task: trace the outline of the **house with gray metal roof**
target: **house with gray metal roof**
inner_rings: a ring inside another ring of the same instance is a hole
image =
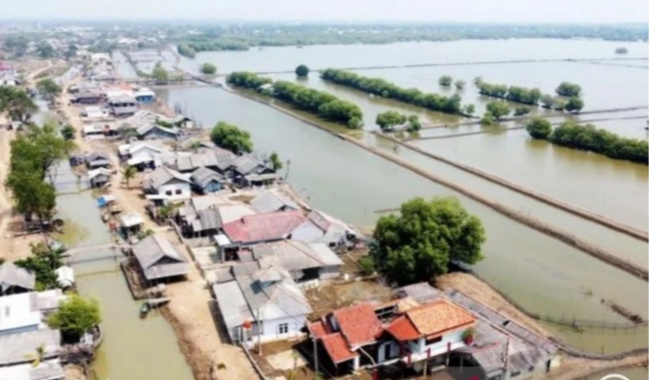
[[[192,172],[190,178],[192,182],[192,186],[196,192],[204,194],[211,193],[218,191],[223,189],[225,185],[225,178],[220,174],[206,167],[201,167]]]
[[[167,127],[160,125],[156,123],[149,123],[138,127],[136,130],[137,135],[140,140],[170,139],[172,140],[177,138],[181,133],[181,129],[175,126]]]
[[[88,154],[85,158],[86,164],[89,169],[106,168],[110,167],[111,165],[109,156],[105,153],[101,152],[95,152]]]
[[[146,198],[155,201],[172,201],[185,200],[191,198],[191,182],[188,175],[185,175],[167,167],[161,166],[149,174],[143,181],[143,189],[148,194]]]
[[[251,206],[260,213],[268,213],[291,210],[299,210],[300,206],[287,197],[274,190],[267,190],[260,193],[249,202]]]
[[[138,103],[134,96],[125,94],[121,94],[119,95],[110,97],[108,100],[108,107],[112,115],[119,117],[122,116],[130,116],[135,114],[138,110]]]
[[[231,341],[236,342],[247,341],[253,338],[268,341],[292,337],[300,335],[309,315],[312,310],[302,291],[294,281],[289,273],[281,267],[274,266],[264,269],[254,270],[249,273],[234,274],[234,281],[215,283],[212,288],[224,323]]]
[[[146,279],[149,281],[159,280],[173,277],[184,276],[189,272],[189,265],[187,260],[184,256],[171,242],[161,235],[154,234],[147,237],[133,246],[133,254],[139,264]]]
[[[258,186],[268,183],[272,183],[277,179],[277,175],[273,169],[265,162],[252,154],[247,154],[236,158],[232,163],[230,168],[234,182],[243,187]]]
[[[0,265],[0,295],[6,295],[20,293],[30,291],[35,288],[35,275],[24,268],[21,268],[10,262],[5,262]]]

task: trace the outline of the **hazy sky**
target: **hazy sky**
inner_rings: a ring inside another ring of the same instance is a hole
[[[0,18],[71,18],[84,19],[129,18],[170,19],[176,18],[189,19],[286,20],[384,21],[481,22],[503,23],[508,22],[608,23],[625,22],[648,22],[648,0],[1,0],[3,4]]]

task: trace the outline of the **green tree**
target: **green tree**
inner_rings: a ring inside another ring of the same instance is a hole
[[[6,86],[0,86],[0,113],[5,112],[9,115],[10,119],[15,121],[19,121],[23,123],[28,123],[33,115],[38,111],[38,107],[24,90]]]
[[[60,86],[52,79],[46,78],[47,79],[40,80],[37,84],[37,89],[42,96],[46,99],[51,100],[56,97],[60,94],[62,90]]]
[[[31,255],[25,259],[17,260],[14,264],[19,267],[26,269],[34,274],[36,278],[36,290],[40,291],[57,288],[59,287],[57,273],[54,271],[64,265],[64,259],[68,257],[66,253],[66,248],[62,247],[55,249],[50,247],[42,242],[31,245]]]
[[[422,126],[418,116],[416,115],[412,115],[408,117],[407,125],[408,123],[407,130],[409,132],[416,132],[421,130]]]
[[[545,108],[549,109],[553,108],[553,107],[555,100],[553,96],[548,94],[546,94],[541,97],[541,99],[542,107]]]
[[[453,82],[453,78],[452,77],[448,75],[444,75],[439,78],[438,82],[440,86],[447,87],[451,86]]]
[[[65,140],[72,140],[75,138],[76,132],[75,128],[70,125],[65,125],[61,130],[61,134]]]
[[[158,81],[164,82],[168,81],[169,77],[169,74],[167,70],[163,67],[161,62],[157,62],[152,71],[151,76],[154,79]]]
[[[277,172],[283,168],[283,164],[278,155],[275,151],[269,157],[269,163],[270,163],[273,170]]]
[[[574,96],[569,99],[567,103],[565,104],[564,109],[569,112],[573,112],[577,113],[584,107],[584,103],[582,99]]]
[[[49,316],[47,322],[50,327],[56,329],[60,329],[65,341],[70,342],[78,342],[83,334],[89,332],[101,322],[101,318],[99,302],[95,299],[85,299],[80,296],[72,293],[68,298],[59,305],[59,309]]]
[[[510,113],[510,108],[506,102],[500,101],[494,101],[488,103],[486,107],[487,111],[489,111],[492,115],[497,121],[506,116]]]
[[[309,69],[306,65],[302,64],[298,66],[297,66],[295,70],[295,74],[299,77],[303,78],[308,76],[310,70]]]
[[[67,50],[65,51],[64,56],[66,59],[70,59],[76,57],[77,51],[78,49],[76,45],[74,44],[69,44]]]
[[[46,59],[54,57],[56,53],[52,46],[46,41],[41,41],[37,46],[37,54],[38,54],[40,58]]]
[[[488,111],[486,111],[482,117],[480,121],[481,124],[487,126],[494,124],[496,120],[492,113]]]
[[[400,125],[405,123],[407,119],[406,116],[395,111],[386,111],[377,115],[376,120],[376,124],[379,125],[382,130],[392,130],[395,126]]]
[[[466,84],[466,82],[462,80],[458,80],[454,83],[457,90],[461,90],[465,88]]]
[[[395,215],[383,216],[378,220],[373,236],[370,254],[378,270],[390,280],[402,285],[422,281],[434,281],[436,276],[446,273],[450,262],[458,261],[473,265],[482,259],[481,247],[485,239],[485,234],[481,221],[475,216],[468,214],[457,199],[449,197],[437,197],[428,202],[421,198],[416,198],[401,205],[400,216]]]
[[[521,116],[526,115],[530,113],[530,109],[527,107],[516,107],[514,111],[514,116]]]
[[[463,112],[468,115],[473,115],[475,112],[475,105],[473,104],[469,104],[465,106]]]
[[[368,276],[374,274],[376,270],[375,268],[375,264],[373,258],[369,256],[364,256],[359,259],[358,263],[361,270],[361,272],[364,276]]]
[[[538,117],[536,117],[527,124],[526,129],[532,138],[537,139],[547,139],[552,132],[552,128],[551,124],[548,120]]]
[[[253,148],[253,145],[250,134],[246,131],[240,129],[235,125],[224,122],[218,122],[211,132],[210,136],[212,141],[218,146],[231,151],[236,154],[247,153],[252,152]]]
[[[137,173],[137,169],[136,168],[132,166],[127,166],[129,167],[125,167],[122,171],[122,174],[126,182],[127,189],[130,188],[130,181],[135,178],[135,177]]]
[[[556,89],[556,93],[561,96],[570,97],[580,97],[581,95],[581,87],[580,85],[568,82],[562,82]]]
[[[217,70],[217,67],[214,65],[210,63],[207,62],[203,64],[201,68],[201,72],[204,74],[213,75],[211,74],[216,74]]]

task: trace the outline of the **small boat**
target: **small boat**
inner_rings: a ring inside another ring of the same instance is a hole
[[[146,302],[142,304],[140,308],[140,317],[142,318],[146,317],[146,316],[150,310],[150,307],[148,303]]]

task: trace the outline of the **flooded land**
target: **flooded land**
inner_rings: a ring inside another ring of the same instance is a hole
[[[604,306],[602,300],[614,300],[647,319],[647,283],[445,188],[267,106],[212,87],[160,90],[170,105],[180,105],[208,129],[218,121],[234,123],[250,132],[260,153],[277,152],[283,160],[290,160],[288,178],[314,205],[346,221],[371,227],[379,216],[377,210],[393,208],[413,196],[457,195],[466,207],[482,219],[489,239],[484,246],[485,260],[474,267],[477,274],[530,310],[558,317],[625,322],[624,318]],[[195,72],[199,62],[213,62],[221,73],[244,70],[263,72],[291,71],[302,62],[314,70],[330,67],[351,68],[370,66],[445,64],[440,66],[368,70],[356,70],[365,76],[383,78],[405,87],[441,93],[436,79],[444,73],[469,83],[461,93],[464,103],[475,103],[479,114],[491,99],[480,96],[471,81],[478,76],[489,82],[539,88],[551,94],[561,81],[578,82],[583,88],[586,111],[642,106],[640,110],[577,116],[578,120],[629,118],[594,122],[595,126],[636,138],[646,138],[648,72],[645,68],[583,62],[561,62],[569,58],[611,63],[617,43],[599,41],[506,40],[392,44],[381,46],[324,46],[268,48],[239,52],[199,53],[194,61],[182,57],[181,64],[186,70]],[[525,130],[506,131],[499,129],[524,125],[514,122],[481,134],[460,137],[410,141],[420,148],[469,165],[570,204],[647,232],[648,228],[648,167],[530,140]],[[647,244],[518,194],[402,147],[396,150],[393,143],[366,133],[363,140],[393,153],[423,169],[475,191],[519,211],[566,230],[643,267],[648,268]],[[366,131],[377,129],[373,121],[377,113],[392,109],[419,116],[428,124],[451,124],[465,120],[458,117],[439,114],[389,100],[370,97],[358,91],[323,82],[314,71],[303,85],[327,91],[357,104],[364,110]],[[582,348],[597,352],[619,352],[647,344],[647,329],[639,329],[626,335],[575,333],[557,330],[561,337]],[[648,48],[646,43],[625,43],[629,50],[625,64],[631,66],[646,65],[634,58],[647,58]],[[479,124],[452,128],[421,130],[422,137],[485,130]],[[500,61],[508,60],[555,60],[543,62],[456,65],[452,63]],[[274,79],[294,80],[294,74],[271,74]],[[557,113],[558,122],[568,117]]]

